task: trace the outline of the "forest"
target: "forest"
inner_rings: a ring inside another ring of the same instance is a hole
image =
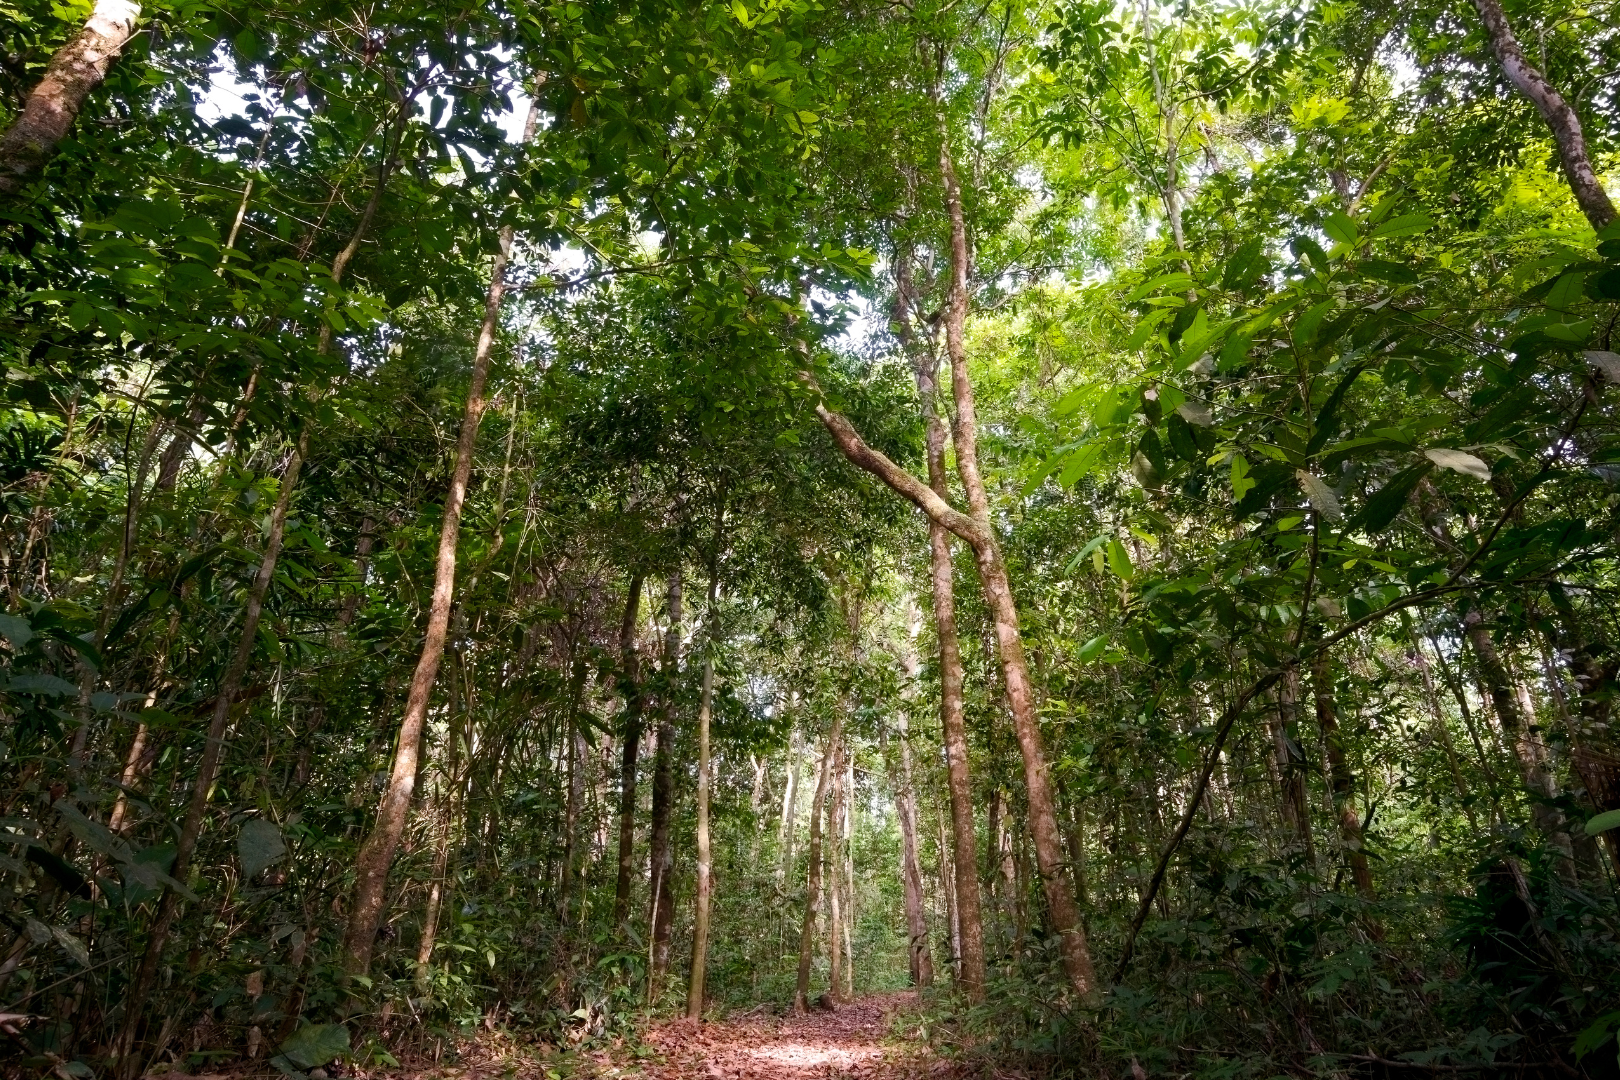
[[[466,1080],[848,1078],[1620,1077],[1620,220],[1620,5],[1529,0],[0,0],[0,1079]]]

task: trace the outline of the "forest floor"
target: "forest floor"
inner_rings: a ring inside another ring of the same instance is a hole
[[[777,1016],[755,1010],[711,1021],[674,1020],[658,1022],[643,1031],[638,1044],[589,1052],[573,1058],[563,1070],[556,1059],[524,1060],[525,1054],[501,1053],[495,1046],[466,1047],[458,1067],[406,1071],[418,1080],[535,1080],[559,1076],[612,1080],[948,1080],[974,1075],[965,1065],[939,1055],[919,1039],[896,1035],[895,1018],[916,1008],[915,993],[871,994],[834,1008],[815,1008],[806,1016]]]
[[[642,1061],[604,1060],[594,1076],[660,1080],[892,1080],[959,1076],[951,1061],[937,1056],[925,1045],[895,1036],[894,1015],[915,1008],[915,993],[868,995],[834,1008],[814,1008],[804,1017],[743,1014],[716,1021],[677,1020],[659,1024],[643,1033],[644,1044],[658,1052],[658,1057]]]

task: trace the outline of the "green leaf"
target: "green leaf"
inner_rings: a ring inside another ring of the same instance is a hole
[[[1336,211],[1326,219],[1323,226],[1324,231],[1329,237],[1340,243],[1347,245],[1354,245],[1357,239],[1357,230],[1354,221],[1347,215],[1340,211]]]
[[[1588,820],[1585,825],[1585,831],[1588,836],[1596,836],[1603,832],[1620,827],[1620,810],[1611,810],[1597,815]]]
[[[1432,462],[1425,461],[1395,474],[1376,492],[1372,495],[1362,509],[1351,522],[1352,526],[1370,533],[1378,533],[1389,527],[1404,507],[1408,499],[1419,483],[1434,467]]]
[[[83,968],[89,968],[91,964],[90,954],[85,944],[65,929],[60,927],[51,927],[51,933],[53,937],[66,954]]]
[[[1192,278],[1184,272],[1173,272],[1152,278],[1133,289],[1124,299],[1124,303],[1133,303],[1151,294],[1179,292],[1185,291],[1195,284]]]
[[[26,620],[17,616],[6,614],[0,614],[0,636],[4,636],[12,646],[14,650],[22,650],[34,636],[32,628]]]
[[[1620,1011],[1614,1011],[1600,1017],[1581,1032],[1573,1046],[1573,1050],[1578,1060],[1607,1043],[1616,1030],[1620,1028]]]
[[[1370,239],[1378,239],[1414,235],[1427,231],[1434,225],[1434,220],[1423,214],[1409,214],[1396,217],[1378,226],[1370,235]]]
[[[1234,503],[1241,503],[1246,494],[1255,487],[1257,481],[1251,478],[1249,465],[1241,454],[1233,453],[1231,463],[1231,483],[1234,495]]]
[[[7,692],[31,694],[46,696],[73,696],[77,694],[77,689],[72,683],[53,675],[42,673],[28,673],[13,677],[6,687]]]
[[[267,867],[282,859],[288,853],[281,832],[274,822],[264,818],[253,818],[244,824],[239,832],[237,844],[239,857],[245,879],[252,879]]]
[[[325,1024],[306,1024],[293,1033],[279,1048],[279,1055],[298,1069],[309,1069],[325,1065],[347,1051],[350,1045],[350,1037],[346,1028],[340,1023]]]
[[[1115,538],[1109,541],[1106,550],[1106,557],[1110,569],[1117,577],[1129,581],[1134,575],[1134,568],[1124,546]]]

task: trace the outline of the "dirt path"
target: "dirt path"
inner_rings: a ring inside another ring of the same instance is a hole
[[[898,1043],[889,1038],[891,1016],[915,1002],[913,993],[868,996],[832,1011],[815,1010],[803,1017],[745,1016],[704,1024],[683,1020],[662,1024],[646,1032],[645,1042],[660,1053],[662,1061],[618,1062],[603,1068],[596,1076],[644,1077],[648,1080],[896,1080],[915,1077],[951,1076],[950,1064],[931,1055],[926,1047]]]

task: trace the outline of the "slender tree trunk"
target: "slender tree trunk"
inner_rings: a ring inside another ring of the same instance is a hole
[[[108,828],[115,833],[124,831],[128,808],[128,795],[149,772],[156,758],[155,748],[149,747],[150,729],[144,720],[139,721],[120,776],[120,789],[108,822]],[[154,708],[163,682],[170,654],[180,621],[180,611],[178,606],[171,614],[166,633],[151,676],[152,684],[142,705],[143,710]]]
[[[830,965],[829,976],[829,998],[834,1001],[843,1001],[843,953],[840,937],[843,918],[842,827],[845,795],[843,759],[846,749],[842,742],[834,748],[830,794],[826,825],[826,855],[829,901],[829,917],[827,923],[827,940]]]
[[[710,928],[712,881],[712,861],[709,810],[711,780],[710,729],[714,676],[713,651],[717,644],[718,621],[716,616],[717,574],[711,561],[707,601],[710,629],[707,653],[704,660],[699,707],[699,750],[696,817],[696,891],[691,964],[686,1014],[691,1019],[700,1018],[704,1008],[706,963]]]
[[[1464,633],[1473,649],[1482,682],[1520,769],[1523,782],[1530,795],[1533,820],[1559,853],[1563,864],[1572,868],[1573,849],[1562,814],[1547,802],[1558,794],[1556,782],[1547,767],[1545,751],[1538,738],[1529,731],[1527,719],[1522,715],[1507,673],[1479,607],[1471,606],[1462,619]]]
[[[969,303],[968,283],[970,262],[963,206],[947,140],[942,139],[940,163],[950,224],[951,280],[945,320],[947,350],[951,366],[955,414],[952,434],[957,466],[972,518],[979,527],[981,542],[973,549],[1000,652],[1005,695],[1012,712],[1024,767],[1030,830],[1053,931],[1060,936],[1065,969],[1073,988],[1082,998],[1091,999],[1097,989],[1092,960],[1069,885],[1037,709],[1025,659],[1014,595],[991,520],[988,494],[979,470],[975,400],[967,366],[965,334]]]
[[[1505,16],[1499,0],[1472,0],[1480,16],[1492,51],[1509,82],[1534,104],[1548,126],[1555,141],[1566,180],[1582,212],[1595,229],[1602,229],[1616,218],[1616,211],[1593,167],[1578,115],[1542,73],[1529,63]]]
[[[132,35],[142,7],[131,0],[97,0],[81,32],[52,56],[43,76],[0,141],[0,196],[16,196],[43,168],[61,141],[69,134],[78,115]]]
[[[1445,750],[1455,789],[1471,827],[1477,829],[1478,823],[1471,802],[1470,790],[1463,776],[1460,761],[1451,732],[1440,707],[1440,702],[1427,659],[1423,652],[1416,636],[1408,626],[1408,632],[1412,642],[1411,661],[1419,674],[1423,695],[1428,705],[1432,728]]]
[[[781,815],[778,832],[778,849],[780,853],[776,872],[778,893],[780,894],[785,886],[786,875],[792,863],[798,800],[798,791],[800,764],[803,748],[802,739],[796,724],[791,731]]]
[[[1620,809],[1620,757],[1614,753],[1611,729],[1616,679],[1620,672],[1620,663],[1608,643],[1587,641],[1566,591],[1560,586],[1549,588],[1548,593],[1557,614],[1553,644],[1567,665],[1576,690],[1576,715],[1569,724],[1572,749],[1572,763],[1596,812]],[[1620,879],[1620,830],[1611,829],[1601,834],[1615,872]]]
[[[249,590],[237,645],[218,686],[192,792],[177,842],[171,876],[182,884],[186,881],[223,756],[226,725],[258,638],[258,627],[284,538],[288,509],[311,434],[306,426],[283,474],[260,565]],[[173,923],[178,913],[179,898],[171,888],[162,893],[139,969],[130,985],[129,1001],[142,1001],[150,991]],[[132,1051],[142,1015],[141,1010],[129,1010],[120,1040],[124,1071],[133,1059]]]
[[[902,875],[905,911],[910,941],[908,952],[910,975],[913,985],[930,986],[933,980],[933,965],[928,943],[928,934],[923,905],[923,891],[918,852],[916,800],[912,780],[912,765],[908,737],[908,719],[903,711],[897,716],[899,769],[892,782],[896,805],[896,812],[902,835]]]
[[[930,516],[929,527],[931,587],[941,685],[940,714],[946,761],[953,844],[954,890],[953,941],[957,978],[970,1001],[982,1002],[985,988],[985,959],[975,837],[965,715],[964,671],[954,607],[954,569],[950,530]],[[925,427],[925,447],[930,490],[942,501],[949,497],[949,484],[945,460],[946,429],[938,407],[937,360],[914,352],[914,371]],[[896,322],[905,344],[910,348],[910,252],[897,259]]]
[[[946,145],[942,142],[941,159],[951,220],[951,299],[945,317],[956,407],[954,442],[959,472],[971,510],[967,515],[865,442],[846,418],[818,402],[815,411],[847,460],[870,472],[972,546],[1000,651],[1005,692],[1013,715],[1025,774],[1031,832],[1053,932],[1058,934],[1067,977],[1080,998],[1091,999],[1097,988],[1091,956],[1069,884],[1036,707],[1011,586],[991,520],[988,495],[977,468],[975,403],[966,365],[965,328],[967,309],[967,243],[960,196]],[[808,371],[802,377],[814,383]]]
[[[656,989],[667,970],[673,912],[673,897],[669,879],[673,869],[673,851],[670,834],[674,797],[673,758],[675,735],[675,690],[679,678],[682,586],[681,575],[678,569],[671,576],[668,589],[668,618],[663,657],[664,693],[656,739],[650,830],[651,881],[650,914],[651,986]]]
[[[957,879],[952,863],[951,842],[948,836],[945,815],[941,813],[938,820],[938,850],[940,887],[944,897],[949,935],[949,957],[947,963],[953,978],[961,984],[960,961],[962,946],[961,922],[959,917],[956,885]]]
[[[840,711],[835,716],[823,755],[811,808],[805,912],[802,925],[793,1009],[795,1014],[802,1015],[808,1011],[810,978],[816,925],[820,912],[821,902],[823,838],[821,817],[836,749],[842,730],[842,715]]]
[[[854,865],[853,823],[856,793],[854,773],[854,755],[846,740],[841,752],[845,768],[845,782],[843,790],[842,836],[844,879],[844,915],[842,930],[845,961],[843,972],[843,993],[846,1000],[853,999],[855,962],[852,943],[856,918],[856,895]]]
[[[505,272],[514,240],[514,228],[502,226],[474,354],[466,404],[459,434],[451,482],[445,502],[435,569],[435,578],[423,647],[409,687],[404,713],[398,731],[390,779],[379,804],[376,821],[355,859],[356,887],[343,945],[343,965],[352,976],[368,974],[377,929],[384,912],[387,879],[412,803],[423,729],[446,641],[454,589],[461,516],[471,476],[477,431],[487,404],[485,388],[506,285]],[[538,118],[538,106],[531,106],[525,128],[525,143],[532,137]]]
[[[1307,856],[1314,861],[1314,853],[1306,793],[1304,762],[1298,749],[1297,724],[1299,681],[1297,668],[1290,668],[1277,685],[1276,699],[1277,709],[1270,719],[1283,819]]]
[[[421,939],[419,943],[414,981],[418,995],[425,995],[431,987],[431,964],[442,907],[451,850],[459,823],[463,786],[460,763],[460,754],[466,731],[468,710],[464,712],[451,708],[452,719],[444,776],[440,829],[431,874]]]
[[[564,851],[558,907],[561,922],[566,925],[569,921],[578,874],[580,825],[585,796],[585,771],[588,759],[588,751],[581,732],[579,721],[587,673],[585,662],[576,652],[568,697],[569,713],[566,726],[568,781],[565,805],[564,838]]]
[[[1368,859],[1364,849],[1361,822],[1355,799],[1355,777],[1344,749],[1342,734],[1338,726],[1328,651],[1316,654],[1312,668],[1312,686],[1317,720],[1325,748],[1333,803],[1343,845],[1357,892],[1363,900],[1372,901],[1375,895]]]
[[[614,928],[623,927],[628,917],[633,865],[634,832],[637,791],[638,758],[643,729],[641,693],[639,683],[639,657],[634,643],[644,578],[636,573],[630,583],[620,633],[622,696],[624,701],[623,742],[620,771],[619,837],[613,920]]]

